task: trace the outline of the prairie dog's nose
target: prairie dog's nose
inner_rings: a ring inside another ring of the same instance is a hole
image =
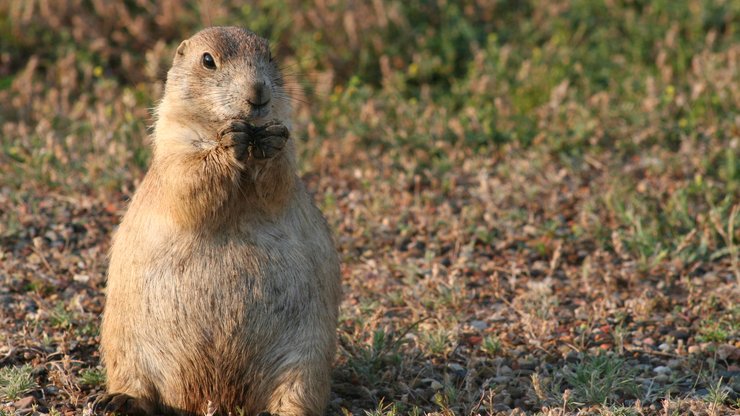
[[[270,88],[266,85],[264,81],[258,81],[249,86],[249,89],[247,95],[247,100],[249,104],[255,107],[261,107],[266,105],[270,102],[271,98],[271,93]]]

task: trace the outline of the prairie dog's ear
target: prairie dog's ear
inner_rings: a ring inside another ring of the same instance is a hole
[[[187,49],[188,45],[188,40],[185,40],[181,42],[176,51],[175,58],[173,59],[177,60],[179,58],[183,57]]]

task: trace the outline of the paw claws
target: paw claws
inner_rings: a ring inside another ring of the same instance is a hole
[[[286,126],[277,120],[272,120],[261,126],[255,126],[244,121],[240,120],[230,120],[226,124],[218,133],[217,138],[221,146],[227,148],[236,147],[236,158],[241,159],[244,155],[246,150],[250,149],[250,154],[256,159],[261,160],[273,158],[284,148],[286,143],[290,136],[290,132]]]
[[[124,393],[108,393],[100,396],[93,402],[93,410],[94,414],[116,412],[114,413],[133,414],[143,414],[142,410],[136,398]]]

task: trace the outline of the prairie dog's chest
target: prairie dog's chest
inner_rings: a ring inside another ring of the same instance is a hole
[[[288,322],[300,316],[316,288],[315,277],[311,269],[305,246],[296,234],[283,231],[279,228],[263,229],[221,236],[215,239],[197,236],[178,247],[172,247],[169,253],[161,253],[149,272],[150,278],[146,279],[148,303],[165,306],[159,312],[162,319],[178,322],[191,322],[193,328],[201,328],[198,332],[231,334],[257,324],[269,327],[280,322]],[[202,320],[205,325],[197,325]]]
[[[214,236],[192,235],[169,247],[155,259],[152,272],[160,274],[157,285],[162,285],[163,292],[174,291],[188,291],[187,296],[200,296],[242,302],[248,300],[265,301],[267,296],[276,293],[288,295],[306,285],[311,278],[310,253],[310,242],[302,240],[299,234],[278,224],[261,224],[244,230],[235,229],[231,232]]]
[[[277,273],[283,269],[300,267],[301,260],[306,256],[306,246],[296,233],[277,226],[268,226],[254,227],[244,232],[236,231],[216,236],[207,236],[195,235],[188,239],[179,247],[173,247],[174,251],[171,256],[162,256],[161,260],[171,273],[180,274],[184,277],[211,276],[225,285],[234,276],[238,282],[244,279],[258,279]]]

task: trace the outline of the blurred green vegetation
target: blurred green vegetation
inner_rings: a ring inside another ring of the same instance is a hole
[[[582,215],[600,218],[571,226],[575,236],[586,236],[613,250],[622,249],[648,267],[670,256],[690,261],[737,254],[738,215],[731,215],[740,195],[740,63],[739,2],[727,0],[657,1],[627,0],[525,1],[497,0],[376,1],[372,2],[268,0],[253,3],[143,0],[123,2],[45,1],[14,2],[0,1],[0,101],[2,183],[13,189],[62,189],[85,192],[128,192],[148,165],[147,129],[175,46],[198,29],[211,25],[244,25],[271,40],[296,97],[296,127],[302,138],[303,172],[315,171],[327,141],[388,158],[391,169],[426,178],[441,178],[443,190],[453,186],[452,174],[468,174],[460,163],[469,156],[501,160],[524,151],[536,166],[556,163],[572,175],[595,175],[588,167],[598,167],[590,198],[578,204]],[[342,164],[351,165],[353,151],[344,149]]]

